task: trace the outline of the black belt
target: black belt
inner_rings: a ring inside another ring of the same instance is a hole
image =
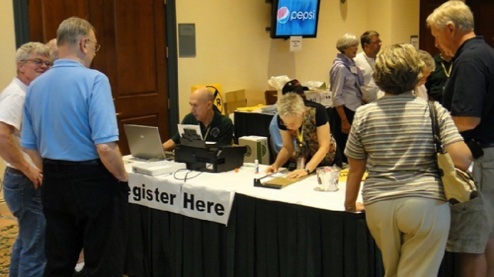
[[[102,164],[100,160],[100,159],[91,160],[85,161],[71,161],[57,160],[47,159],[43,159],[43,163],[48,165],[67,166],[89,166],[100,165]]]
[[[485,143],[479,142],[479,145],[483,148],[489,148],[494,147],[494,143]]]

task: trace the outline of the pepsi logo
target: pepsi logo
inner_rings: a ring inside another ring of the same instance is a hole
[[[290,18],[290,12],[288,8],[286,7],[282,7],[278,9],[277,14],[277,22],[281,24],[285,24]]]

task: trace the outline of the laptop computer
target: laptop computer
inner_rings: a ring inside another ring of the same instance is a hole
[[[158,127],[141,125],[131,124],[123,124],[124,128],[127,138],[131,155],[135,158],[143,160],[164,160],[166,157],[164,149],[163,149]]]

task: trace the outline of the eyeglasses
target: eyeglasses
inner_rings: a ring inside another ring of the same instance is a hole
[[[48,67],[50,67],[54,64],[52,62],[48,61],[44,61],[40,59],[26,59],[21,61],[26,62],[31,62],[38,66],[42,66],[43,64]]]
[[[89,38],[88,40],[89,42],[94,43],[95,48],[95,52],[98,52],[100,50],[101,46],[102,45],[98,43],[98,42],[90,40]]]

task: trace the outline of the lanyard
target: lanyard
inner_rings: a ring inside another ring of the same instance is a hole
[[[299,143],[303,143],[304,140],[303,135],[303,126],[297,130],[297,139]],[[302,131],[299,130],[302,129]]]
[[[208,135],[211,128],[211,123],[210,123],[207,129],[204,138],[203,136],[203,141],[206,141],[206,139]]]
[[[450,76],[450,75],[452,68],[452,64],[451,62],[447,71],[443,62],[441,62],[441,65],[444,72],[447,78],[451,77]]]

